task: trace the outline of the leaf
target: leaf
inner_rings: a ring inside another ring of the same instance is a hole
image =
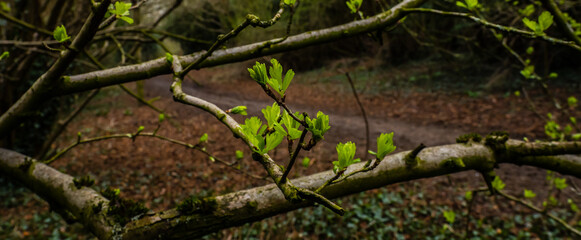
[[[472,10],[476,8],[478,4],[478,0],[465,0],[466,3],[469,10]]]
[[[558,74],[554,72],[552,72],[549,74],[549,78],[557,78],[558,76]]]
[[[568,104],[570,108],[576,108],[577,106],[577,102],[578,102],[577,100],[574,96],[570,96],[567,100]]]
[[[456,6],[462,7],[463,8],[468,9],[468,8],[463,2],[457,1],[456,2]]]
[[[62,26],[58,26],[53,32],[53,35],[56,40],[62,43],[70,39],[70,36],[67,35],[66,29],[63,24]]]
[[[348,143],[341,143],[337,144],[336,148],[338,155],[338,161],[334,161],[333,163],[334,167],[334,172],[337,173],[337,172],[346,168],[352,164],[360,161],[360,159],[353,159],[356,151],[356,148],[355,144],[351,142],[346,142]]]
[[[534,65],[528,65],[520,72],[522,76],[526,78],[526,79],[530,79],[534,77]]]
[[[308,117],[306,120],[309,126],[309,131],[311,131],[316,142],[322,139],[323,139],[323,135],[330,129],[329,121],[329,117],[320,111],[317,114],[317,118],[312,119],[308,119]]]
[[[532,198],[536,197],[536,195],[532,190],[524,189],[524,197],[529,199]]]
[[[173,63],[173,55],[170,53],[166,52],[165,55],[166,59],[169,63]]]
[[[119,1],[115,2],[115,4],[112,13],[118,16],[124,16],[129,15],[129,11],[132,5],[132,3],[127,3]]]
[[[271,150],[275,148],[281,143],[283,139],[286,134],[284,134],[278,131],[274,131],[276,132],[267,135],[266,138],[266,143],[265,148],[261,150],[261,153],[266,153]]]
[[[381,160],[382,159],[388,154],[394,151],[396,148],[393,143],[393,137],[394,133],[392,132],[388,134],[386,133],[382,133],[377,139],[377,158]]]
[[[259,145],[263,145],[263,143],[261,144],[262,140],[261,133],[264,130],[261,130],[262,124],[261,120],[254,116],[253,117],[246,119],[245,120],[245,124],[241,125],[240,126],[242,131],[247,137],[251,143],[260,149]]]
[[[125,16],[121,16],[120,19],[130,24],[133,24],[134,20],[132,18]]]
[[[291,69],[289,69],[285,75],[285,76],[283,80],[282,87],[282,92],[283,96],[284,94],[288,88],[291,82],[294,77],[295,74],[293,70]]]
[[[534,48],[531,46],[529,46],[526,51],[526,53],[530,55],[531,54],[534,52]]]
[[[540,28],[540,31],[543,32],[551,26],[553,22],[553,17],[550,12],[544,10],[538,18],[538,24]]]
[[[247,107],[245,106],[237,106],[227,111],[233,114],[240,114],[246,116],[247,114]]]
[[[244,155],[244,153],[242,151],[238,150],[236,150],[236,158],[240,160],[241,159],[243,159]]]
[[[533,13],[534,13],[535,10],[535,6],[532,4],[527,5],[524,9],[519,10],[519,13],[524,16],[528,17],[529,16]]]
[[[496,176],[492,182],[492,187],[497,190],[499,190],[499,191],[504,189],[505,187],[506,186],[498,176]]]
[[[455,214],[453,210],[447,210],[449,211],[445,211],[444,210],[443,215],[448,223],[452,225],[455,220]]]
[[[554,184],[557,189],[561,190],[567,187],[568,186],[566,182],[566,179],[564,178],[554,178]]]
[[[298,128],[301,124],[295,120],[290,115],[285,109],[283,112],[282,122],[286,127],[290,140],[298,139],[302,133]],[[298,115],[301,116],[302,118],[302,115]]]
[[[348,0],[346,3],[346,4],[351,11],[352,14],[357,12],[361,6],[362,2],[362,0]]]
[[[11,10],[10,6],[7,3],[3,1],[1,1],[0,4],[0,9],[5,12],[10,12]]]
[[[281,64],[275,59],[274,58],[270,60],[272,65],[269,69],[269,73],[271,78],[271,82],[269,82],[269,83],[274,90],[280,93],[282,85],[282,73],[283,69]]]
[[[310,163],[310,158],[306,157],[304,157],[302,161],[302,166],[306,168],[309,167]]]
[[[526,18],[522,18],[524,19],[522,20],[525,25],[526,26],[534,32],[537,33],[539,28],[538,29],[538,24],[534,21],[532,21],[525,17]]]
[[[279,106],[275,101],[272,106],[268,106],[260,111],[263,113],[264,117],[267,121],[269,129],[270,128],[272,128],[276,122],[277,123],[278,123],[278,119],[280,116],[280,108]]]
[[[294,5],[296,1],[297,0],[284,0],[284,2],[285,4],[290,6],[294,6]]]
[[[575,203],[575,202],[570,199],[567,199],[568,204],[569,202],[570,207],[573,212],[579,212],[579,208]]]
[[[206,142],[207,141],[209,136],[207,135],[209,134],[205,133],[199,138],[199,142],[202,143]]]
[[[3,60],[4,58],[8,58],[10,54],[9,53],[8,51],[4,51],[0,56],[0,60]]]
[[[258,83],[263,86],[266,84],[268,78],[267,76],[266,67],[264,63],[262,63],[256,62],[252,69],[249,68],[248,70],[252,79],[253,79]]]
[[[473,192],[471,191],[467,191],[465,194],[465,198],[467,201],[471,201],[473,197]]]

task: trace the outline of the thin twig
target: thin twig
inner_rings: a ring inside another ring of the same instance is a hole
[[[286,182],[286,179],[291,170],[302,147],[300,146],[303,144],[304,140],[305,137],[308,132],[308,130],[307,129],[303,129],[303,130],[296,148],[295,149],[295,150],[291,156],[291,158],[281,178],[281,182]]]
[[[353,81],[348,72],[345,73],[345,74],[352,90],[353,94],[360,109],[364,120],[365,126],[366,136],[366,140],[365,159],[369,158],[368,157],[368,152],[370,149],[370,137],[369,124],[367,116],[364,108],[359,98],[354,86]]]

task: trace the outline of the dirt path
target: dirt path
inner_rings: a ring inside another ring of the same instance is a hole
[[[385,132],[395,132],[395,141],[400,150],[410,149],[416,146],[421,142],[428,146],[434,146],[454,143],[456,138],[465,132],[461,129],[433,124],[424,125],[408,121],[368,114],[369,128],[372,143],[371,147],[375,145],[374,138]],[[254,95],[265,95],[258,86],[250,86],[257,83],[238,81],[227,85],[215,84],[197,86],[190,82],[184,82],[184,92],[211,102],[223,109],[228,109],[240,105],[248,106],[248,116],[262,116],[260,109],[272,104],[272,100],[265,97],[258,97]],[[359,109],[350,109],[351,111],[341,111],[321,104],[319,99],[311,98],[316,95],[305,94],[300,96],[301,102],[289,104],[293,111],[306,112],[311,116],[315,115],[317,111],[322,111],[329,115],[332,128],[326,136],[326,140],[332,143],[350,141],[361,143],[364,147],[365,139],[365,124]],[[146,88],[152,96],[157,95],[167,98],[171,98],[171,94],[168,90],[170,76],[161,76],[146,81]],[[374,105],[367,105],[365,109],[370,109],[369,113],[378,113],[382,110],[372,109]],[[185,108],[180,104],[176,104],[172,107],[175,112],[179,108]],[[239,91],[227,91],[233,87]]]

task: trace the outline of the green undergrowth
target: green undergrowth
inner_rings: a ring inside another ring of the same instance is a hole
[[[385,188],[342,198],[337,202],[346,207],[345,216],[341,217],[319,206],[302,209],[254,223],[250,223],[238,228],[226,230],[206,237],[205,239],[218,239],[228,237],[235,239],[540,239],[564,239],[571,238],[570,233],[562,226],[540,214],[516,213],[503,216],[496,215],[488,216],[481,216],[467,215],[467,204],[461,191],[454,198],[456,203],[460,203],[460,209],[449,205],[433,204],[429,197],[415,187],[411,189],[401,186],[395,191]],[[557,212],[552,213],[562,217],[567,217],[567,211]],[[487,201],[492,201],[490,197],[482,197]]]

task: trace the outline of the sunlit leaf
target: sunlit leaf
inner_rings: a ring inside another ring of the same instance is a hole
[[[62,26],[58,26],[53,32],[53,35],[56,40],[60,42],[64,42],[70,39],[71,37],[67,35],[66,29],[63,24]]]

